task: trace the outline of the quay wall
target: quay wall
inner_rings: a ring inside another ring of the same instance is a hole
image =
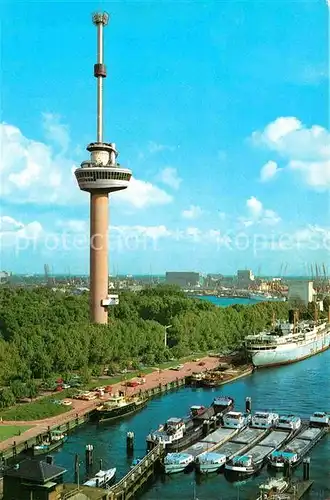
[[[89,422],[91,413],[94,411],[94,407],[93,408],[83,411],[79,415],[78,413],[73,417],[69,415],[66,421],[59,425],[50,426],[45,430],[26,440],[15,441],[9,446],[0,452],[0,464],[2,460],[6,461],[12,459],[16,459],[19,454],[27,451],[34,445],[40,443],[49,432],[53,430],[59,430],[63,432],[69,433],[75,430],[76,428]],[[166,384],[162,384],[146,390],[141,390],[141,392],[149,398],[152,398],[184,386],[186,382],[185,377],[182,378],[178,377],[174,382],[170,382]]]
[[[55,419],[56,423],[54,424],[54,419],[49,419],[53,425],[47,425],[47,419],[41,422],[30,422],[32,427],[34,424],[37,428],[28,430],[29,437],[24,436],[25,433],[8,442],[0,443],[0,463],[3,461],[11,461],[16,459],[19,454],[28,450],[34,445],[39,444],[48,433],[53,430],[60,430],[67,433],[73,432],[76,428],[89,422],[91,413],[95,410],[96,406],[102,402],[99,400],[78,411],[72,411],[61,415]],[[185,371],[185,373],[177,373],[175,379],[164,383],[164,381],[153,381],[153,385],[146,389],[142,387],[136,389],[133,393],[139,393],[144,395],[151,399],[184,386],[189,378],[189,372]],[[238,368],[236,373],[234,372],[232,377],[223,381],[221,385],[229,383],[252,373],[253,369],[252,367],[243,370]],[[198,368],[196,364],[192,369]],[[197,371],[202,371],[199,366]],[[216,358],[213,358],[213,366]]]

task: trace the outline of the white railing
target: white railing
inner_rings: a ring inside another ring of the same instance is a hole
[[[157,461],[163,453],[163,446],[159,443],[133,468],[129,471],[127,475],[125,476],[117,483],[108,490],[108,493],[116,493],[120,491],[125,490],[129,487],[131,483],[134,483],[139,476],[143,475],[144,471],[148,470],[151,464]]]

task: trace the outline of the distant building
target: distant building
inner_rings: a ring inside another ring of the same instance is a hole
[[[182,288],[190,288],[199,287],[203,285],[203,278],[201,274],[197,272],[166,272],[166,283],[176,285]]]
[[[221,286],[225,288],[234,288],[236,285],[236,281],[237,283],[236,277],[228,276],[230,277],[223,277],[221,280]]]
[[[288,301],[298,302],[302,303],[307,306],[311,302],[315,301],[316,293],[313,287],[313,281],[290,281],[288,287]]]
[[[237,284],[238,288],[245,289],[247,289],[250,285],[254,284],[255,279],[253,274],[251,270],[238,270],[237,273]]]

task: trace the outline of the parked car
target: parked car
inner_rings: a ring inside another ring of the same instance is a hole
[[[139,384],[139,382],[135,381],[128,381],[126,385],[129,387],[137,387]]]

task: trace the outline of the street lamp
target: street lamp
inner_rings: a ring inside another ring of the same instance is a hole
[[[165,332],[164,333],[164,342],[166,348],[167,346],[167,329],[172,327],[172,325],[168,325],[164,327]]]

